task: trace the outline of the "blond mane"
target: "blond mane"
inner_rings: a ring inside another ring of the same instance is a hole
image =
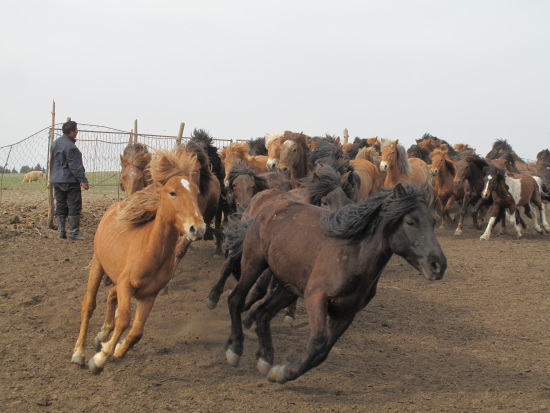
[[[158,208],[160,190],[169,179],[175,176],[184,176],[189,178],[192,174],[196,164],[196,155],[187,153],[185,147],[180,146],[171,150],[165,150],[161,149],[157,150],[152,158],[149,168],[152,177],[154,181],[151,185],[131,195],[126,201],[122,202],[118,205],[117,218],[126,229],[130,229],[136,227],[152,220],[155,218]]]

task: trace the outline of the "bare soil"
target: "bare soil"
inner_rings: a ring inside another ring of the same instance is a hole
[[[80,323],[80,304],[85,292],[95,229],[103,213],[116,196],[85,192],[82,231],[87,240],[79,242],[58,239],[55,231],[46,228],[46,205],[43,193],[22,193],[4,190],[0,210],[0,411],[12,412],[195,411],[199,412],[258,411],[348,412],[357,411],[472,412],[476,411],[537,412],[550,410],[550,236],[527,229],[522,240],[515,240],[510,231],[487,242],[478,241],[481,233],[467,222],[463,237],[453,236],[454,226],[436,232],[450,265],[443,280],[429,283],[400,257],[393,257],[380,279],[377,296],[357,317],[323,364],[296,380],[283,385],[268,382],[256,369],[255,354],[257,342],[254,331],[246,331],[245,350],[238,368],[228,366],[223,352],[230,326],[226,297],[236,281],[230,280],[216,310],[209,311],[203,302],[218,277],[222,259],[213,257],[213,241],[194,243],[169,285],[169,294],[159,296],[148,320],[143,338],[123,360],[110,360],[100,377],[70,362]],[[272,322],[276,361],[304,350],[308,335],[308,322],[302,299],[298,302],[297,321],[292,327],[283,322],[283,313]],[[88,336],[87,359],[94,354],[92,341],[103,323],[107,287],[102,285]]]

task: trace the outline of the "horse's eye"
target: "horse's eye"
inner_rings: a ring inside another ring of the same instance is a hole
[[[408,220],[406,221],[406,225],[407,225],[411,227],[413,227],[415,224],[416,223],[412,220]]]
[[[233,189],[236,189],[236,185],[234,183],[232,186]]]
[[[324,207],[328,207],[328,202],[326,201],[322,201],[321,205]]]
[[[176,197],[176,193],[174,191],[170,191],[169,194],[171,197]]]

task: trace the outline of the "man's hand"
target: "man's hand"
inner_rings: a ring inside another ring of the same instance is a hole
[[[90,189],[89,188],[89,184],[87,184],[81,183],[81,186],[86,190]]]

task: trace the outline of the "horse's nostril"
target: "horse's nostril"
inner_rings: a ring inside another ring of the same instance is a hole
[[[189,229],[189,231],[191,234],[195,234],[196,232],[196,228],[193,226],[192,225]]]
[[[433,262],[430,264],[430,268],[433,273],[438,274],[440,273],[441,269],[441,265],[437,262]]]

